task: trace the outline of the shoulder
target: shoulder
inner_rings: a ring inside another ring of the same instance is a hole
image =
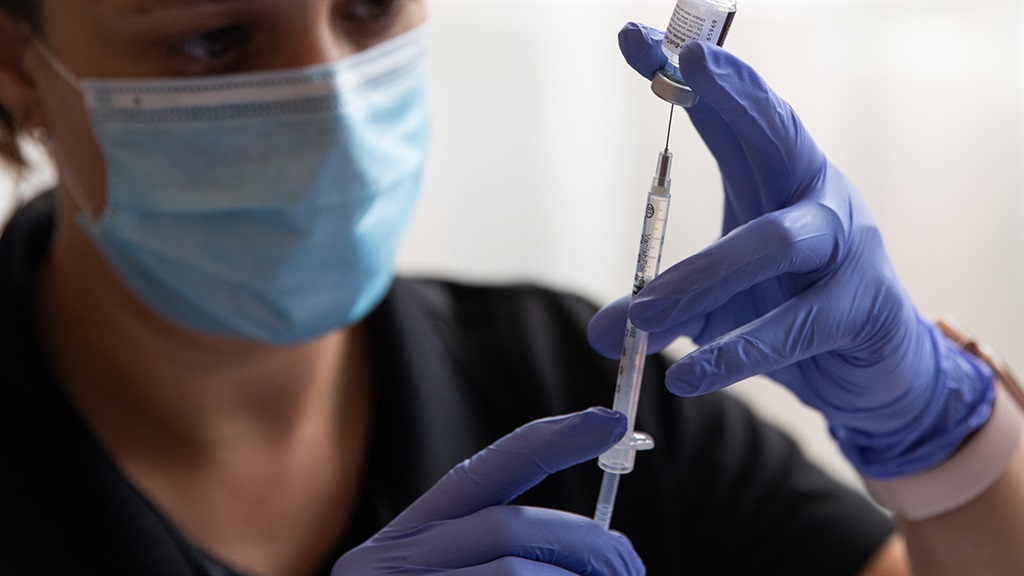
[[[490,441],[533,419],[611,404],[618,362],[601,357],[587,344],[586,325],[596,307],[579,296],[533,284],[474,284],[444,280],[400,278],[370,322],[376,356],[385,360],[377,366],[383,385],[410,391],[414,397],[431,399],[417,404],[419,413],[438,398],[446,398],[443,412],[452,414],[456,406],[464,406],[463,413],[480,428],[479,437]]]
[[[518,283],[500,284],[459,282],[443,279],[402,277],[396,281],[392,291],[392,297],[410,301],[415,301],[439,314],[455,315],[468,322],[506,322],[515,324],[524,314],[549,316],[555,321],[585,324],[596,309],[596,305],[576,294],[533,283]]]
[[[598,308],[594,303],[577,294],[533,283],[481,284],[422,278],[397,280],[389,299],[418,307],[431,321],[457,329],[463,335],[500,340],[505,346],[515,344],[514,348],[527,347],[538,353],[545,348],[578,348],[582,344],[586,356],[600,357],[586,344],[586,325]],[[479,338],[470,344],[485,344]]]
[[[19,209],[5,227],[0,240],[0,445],[0,519],[0,573],[152,573],[155,568],[169,574],[191,574],[191,568],[180,555],[181,546],[143,498],[124,479],[66,399],[53,377],[35,331],[31,312],[34,281],[49,251],[54,219],[53,194],[43,194]]]
[[[492,364],[503,365],[511,362],[524,369],[528,364],[559,374],[568,362],[581,367],[597,364],[605,371],[611,364],[592,350],[586,340],[586,327],[597,308],[595,304],[576,294],[531,283],[499,284],[475,284],[434,279],[402,279],[397,280],[389,298],[391,308],[399,311],[409,323],[428,322],[435,336],[449,339],[462,353]]]
[[[4,358],[4,365],[10,367],[10,362],[19,359],[17,348],[24,348],[30,335],[31,319],[30,315],[32,288],[36,276],[45,261],[50,245],[54,222],[55,208],[52,192],[36,198],[20,208],[6,224],[0,237],[0,298],[0,316],[3,320],[0,324],[0,353]]]
[[[43,194],[19,209],[7,223],[0,238],[0,331],[0,365],[4,366],[1,389],[4,394],[3,411],[14,410],[13,415],[20,414],[20,403],[14,394],[25,389],[27,382],[44,378],[49,374],[45,369],[40,372],[40,366],[45,366],[34,329],[32,296],[36,277],[46,259],[52,234],[55,209],[52,194]]]

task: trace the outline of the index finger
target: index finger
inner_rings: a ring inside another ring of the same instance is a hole
[[[637,294],[630,308],[630,318],[638,329],[649,331],[660,331],[712,312],[735,295],[767,280],[789,274],[821,274],[841,251],[841,235],[844,229],[840,217],[827,207],[817,203],[805,201],[785,209],[767,214],[734,230],[697,254],[674,265],[654,279]]]

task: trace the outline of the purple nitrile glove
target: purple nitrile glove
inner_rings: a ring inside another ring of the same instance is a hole
[[[879,231],[851,182],[825,158],[788,104],[774,93],[754,69],[719,47],[688,41],[680,52],[681,74],[700,99],[686,112],[717,161],[723,178],[725,197],[723,237],[697,254],[678,263],[647,284],[630,305],[628,297],[612,303],[597,314],[588,329],[592,346],[612,358],[620,352],[626,313],[636,327],[649,332],[652,353],[682,335],[691,337],[700,347],[670,367],[665,381],[672,392],[685,396],[708,393],[757,374],[765,374],[791,389],[805,403],[821,411],[845,454],[866,477],[889,478],[926,470],[946,460],[990,415],[994,392],[990,371],[921,318],[900,283],[886,253]],[[664,64],[659,31],[630,23],[619,34],[620,47],[630,65],[648,79]]]
[[[332,576],[389,574],[512,575],[642,575],[646,571],[627,538],[618,532],[608,531],[589,518],[555,510],[507,505],[510,501],[554,472],[596,457],[616,443],[626,431],[626,416],[603,408],[593,408],[582,412],[534,421],[509,434],[457,466],[368,541],[342,556],[333,567]]]

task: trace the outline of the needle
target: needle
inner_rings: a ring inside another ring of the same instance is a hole
[[[670,104],[670,114],[668,122],[668,128],[666,138],[665,150],[668,151],[669,145],[669,138],[671,133],[671,129],[674,110],[674,104]]]

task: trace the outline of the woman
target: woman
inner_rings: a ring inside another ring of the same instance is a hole
[[[615,367],[586,346],[592,308],[574,298],[533,287],[472,287],[443,282],[392,280],[393,249],[415,197],[425,146],[423,91],[424,6],[419,2],[76,0],[0,2],[0,98],[11,134],[22,129],[45,131],[61,174],[58,190],[21,210],[4,233],[4,400],[3,547],[3,572],[204,573],[368,574],[376,571],[498,573],[657,573],[720,571],[872,573],[902,566],[903,555],[888,519],[805,463],[790,442],[719,393],[681,401],[648,393],[638,419],[661,443],[624,486],[614,526],[624,534],[604,531],[583,516],[596,499],[596,469],[570,469],[529,490],[550,473],[594,457],[622,436],[622,418],[600,408],[535,422],[484,448],[501,434],[529,420],[603,403]],[[750,69],[724,52],[693,46],[684,55],[684,73],[702,99],[690,115],[727,173],[727,235],[708,252],[681,263],[645,290],[630,314],[661,343],[684,333],[706,346],[674,367],[653,359],[648,375],[686,396],[726,385],[745,373],[768,372],[827,414],[841,443],[865,474],[906,477],[949,460],[964,439],[988,422],[994,395],[990,372],[920,324],[892,274],[857,194],[823,158],[792,115],[764,123],[774,109],[789,110]],[[912,550],[933,544],[954,558],[1012,563],[990,550],[1006,548],[994,536],[967,557],[950,545],[1009,511],[1020,477],[1009,474],[981,487],[985,495],[904,528]],[[748,350],[725,336],[748,327],[770,344],[793,332],[793,311],[863,303],[863,293],[837,286],[888,296],[813,332],[851,335]],[[619,37],[632,65],[648,76],[659,67],[656,32],[633,26]],[[589,338],[599,352],[614,357],[627,307],[619,301],[590,321]],[[749,266],[751,239],[777,242]],[[895,436],[910,442],[878,447]]]

